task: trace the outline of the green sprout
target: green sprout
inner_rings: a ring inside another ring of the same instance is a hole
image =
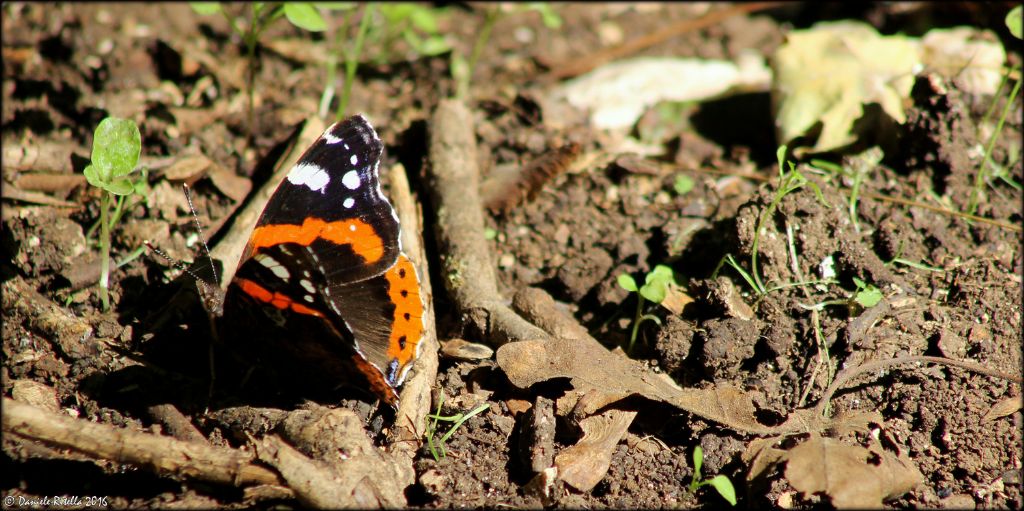
[[[849,169],[829,161],[817,159],[812,159],[809,166],[813,169],[820,169],[832,175],[845,175],[852,178],[853,182],[851,188],[848,206],[848,213],[855,231],[860,232],[859,220],[857,212],[860,190],[864,180],[869,174],[881,162],[883,154],[880,148],[874,147],[865,151],[853,160]]]
[[[351,96],[352,87],[359,61],[359,56],[362,52],[367,33],[376,8],[375,4],[367,3],[363,8],[362,13],[355,40],[345,53],[345,79],[342,95],[334,116],[339,120],[344,118]],[[336,65],[336,51],[329,62],[328,67],[329,82],[334,83],[334,69]],[[345,31],[338,31],[336,35],[335,48],[339,47]]]
[[[693,178],[685,174],[680,174],[675,175],[673,186],[675,193],[680,196],[685,195],[691,191],[695,185]]]
[[[486,403],[481,404],[469,412],[465,413],[460,413],[450,416],[442,416],[440,415],[444,397],[443,391],[439,397],[437,408],[435,414],[426,415],[428,419],[433,419],[433,422],[428,422],[425,434],[428,447],[433,457],[437,461],[446,456],[446,451],[444,445],[449,438],[470,418],[488,409],[489,405]],[[438,421],[448,422],[453,423],[446,433],[438,439],[434,438],[437,432],[438,425]]]
[[[991,160],[992,152],[1001,133],[1006,119],[1012,109],[1016,98],[1021,86],[1021,80],[1017,79],[1007,99],[1003,110],[995,128],[989,138],[980,166],[976,175],[974,184],[967,208],[967,214],[975,214],[984,194],[984,188],[990,177],[998,178],[1019,191],[1023,188],[1009,174],[1007,167],[1012,166],[1020,157],[1020,149],[1018,144],[1011,146],[1010,165],[1000,166]],[[1007,14],[1004,21],[1012,36],[1022,40],[1022,8],[1019,4]],[[997,99],[1011,75],[1020,76],[1022,67],[1018,66],[1005,72],[994,96],[992,103],[979,126],[987,124],[997,103]],[[991,173],[988,167],[992,167]]]
[[[135,170],[141,151],[141,136],[138,128],[132,120],[109,117],[102,120],[95,130],[90,164],[83,170],[88,183],[105,191],[101,196],[99,227],[100,231],[99,243],[101,251],[101,272],[99,281],[100,295],[104,311],[109,310],[109,275],[110,271],[111,229],[119,221],[125,210],[126,198],[135,194],[144,197],[146,184],[146,172],[142,171],[142,177],[137,181],[132,181],[128,176]]]
[[[760,235],[768,218],[772,218],[778,206],[786,195],[807,186],[813,190],[818,201],[827,207],[829,206],[817,184],[811,181],[798,170],[793,162],[784,160],[788,147],[784,145],[779,147],[777,154],[779,177],[779,183],[769,204],[760,214],[757,221],[753,238],[750,263],[751,271],[747,272],[729,253],[719,263],[712,277],[717,276],[718,270],[726,263],[736,269],[758,295],[762,297],[771,291],[788,287],[817,283],[819,282],[806,282],[790,283],[770,288],[766,287],[762,281],[757,262],[759,250]],[[787,163],[790,170],[784,170]]]
[[[238,21],[225,10],[222,3],[214,2],[190,2],[190,6],[198,15],[213,15],[220,13],[225,17],[232,29],[243,41],[246,47],[248,63],[247,83],[248,95],[248,136],[252,138],[254,126],[254,86],[256,62],[255,53],[258,41],[263,32],[276,20],[283,17],[296,27],[313,32],[325,31],[327,24],[316,7],[332,8],[334,3],[326,2],[322,5],[309,2],[253,2],[248,4],[249,14],[245,29],[240,28]]]
[[[904,246],[903,241],[901,240],[895,256],[890,260],[884,263],[883,263],[886,267],[896,264],[900,264],[921,270],[935,272],[945,272],[944,269],[927,265],[923,263],[906,259],[902,257]]]
[[[644,285],[638,287],[635,279],[627,274],[621,274],[617,277],[617,281],[620,286],[628,291],[638,293],[637,308],[627,352],[632,353],[640,325],[644,321],[649,320],[661,325],[660,319],[656,316],[651,314],[643,314],[645,300],[659,304],[664,301],[670,284],[676,284],[676,277],[673,269],[666,265],[657,265],[652,271],[646,274]]]
[[[362,9],[354,41],[344,52],[344,85],[335,116],[340,120],[345,116],[351,97],[351,92],[360,56],[367,45],[381,48],[376,60],[383,63],[387,57],[389,48],[393,47],[399,40],[405,41],[415,54],[422,56],[435,56],[450,50],[452,46],[439,28],[441,18],[448,13],[449,8],[428,6],[414,3],[365,3]],[[344,40],[349,37],[345,29],[335,32],[335,39],[327,64],[327,86],[321,98],[320,109],[321,115],[326,113],[327,107],[334,95],[334,83],[339,58]],[[331,7],[338,9],[355,7],[355,3],[336,3]],[[317,6],[326,6],[318,2]]]
[[[459,52],[452,52],[450,66],[450,72],[456,84],[455,98],[463,99],[468,97],[469,88],[481,53],[486,46],[492,31],[502,13],[510,9],[501,5],[484,7],[484,19],[480,28],[468,59]],[[556,29],[561,26],[562,20],[549,4],[542,2],[528,2],[521,4],[514,4],[510,10],[534,11],[540,14],[544,25],[550,29]]]
[[[721,496],[733,506],[737,504],[735,490],[730,480],[724,475],[718,475],[710,479],[701,480],[701,471],[703,460],[703,451],[701,446],[695,446],[693,454],[694,470],[692,480],[688,488],[691,493],[704,486],[710,486],[716,490]]]
[[[826,306],[843,305],[847,307],[852,315],[859,315],[862,311],[873,307],[879,303],[883,297],[881,290],[874,285],[866,282],[854,276],[852,280],[857,289],[843,298],[822,301],[811,305],[800,305],[803,309],[818,311],[823,310]]]

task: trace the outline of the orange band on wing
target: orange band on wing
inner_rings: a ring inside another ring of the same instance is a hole
[[[376,263],[385,254],[383,241],[372,226],[358,219],[353,219],[331,222],[316,218],[307,218],[302,225],[280,224],[270,224],[257,227],[250,238],[249,244],[253,253],[263,248],[285,243],[295,243],[307,247],[318,237],[334,243],[350,245],[355,253],[361,256],[369,263]]]
[[[285,310],[289,309],[297,313],[310,315],[319,317],[323,317],[323,314],[316,310],[295,301],[283,294],[269,291],[251,280],[239,278],[234,282],[240,286],[241,290],[253,298],[262,302],[267,303],[279,309]]]
[[[394,315],[387,352],[388,359],[397,360],[402,367],[411,362],[416,355],[416,346],[419,342],[423,331],[423,306],[420,296],[419,283],[413,265],[404,255],[400,255],[395,265],[386,272],[385,276],[389,284],[389,298],[395,306]]]

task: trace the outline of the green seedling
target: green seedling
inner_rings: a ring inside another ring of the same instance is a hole
[[[336,119],[340,121],[344,118],[351,96],[352,87],[367,33],[373,19],[376,8],[376,4],[368,3],[363,7],[359,25],[354,43],[345,50],[345,77],[342,95],[335,113]],[[334,77],[337,59],[337,49],[342,46],[342,40],[345,36],[344,31],[338,31],[335,35],[334,51],[328,65],[328,83],[334,84]],[[333,94],[333,85],[325,90],[325,101],[329,102],[328,90]]]
[[[444,445],[449,438],[460,428],[462,424],[472,417],[488,409],[490,405],[483,403],[467,413],[460,413],[450,416],[441,416],[440,414],[444,396],[443,391],[439,397],[436,414],[427,415],[427,419],[433,419],[433,422],[429,422],[425,434],[428,447],[436,462],[447,455]],[[445,434],[438,439],[434,438],[437,432],[438,421],[450,422],[452,425]]]
[[[884,263],[885,266],[891,266],[895,264],[900,264],[921,270],[936,272],[944,272],[944,269],[931,266],[918,262],[905,259],[901,257],[903,252],[904,246],[902,240],[898,247],[896,255],[890,260]]]
[[[101,251],[101,272],[99,281],[100,295],[104,311],[109,310],[109,275],[110,271],[111,229],[120,219],[125,209],[126,198],[134,194],[145,196],[146,174],[144,170],[141,179],[133,182],[128,176],[133,173],[138,162],[141,151],[141,135],[134,121],[109,117],[101,121],[94,133],[91,163],[83,170],[88,183],[105,191],[101,196],[99,228],[100,232],[99,243]]]
[[[726,254],[719,262],[712,274],[710,278],[713,280],[717,277],[721,269],[724,265],[728,265],[735,270],[754,291],[758,296],[758,302],[766,295],[776,291],[794,287],[807,286],[818,286],[836,283],[835,279],[829,279],[831,278],[784,283],[764,288],[763,293],[758,293],[757,283],[748,271],[747,272],[731,254]]]
[[[359,23],[354,41],[344,52],[344,69],[345,75],[343,91],[335,114],[339,120],[344,118],[351,96],[351,91],[359,61],[365,47],[369,45],[383,49],[377,54],[376,61],[383,64],[388,57],[390,49],[400,40],[405,41],[415,54],[421,56],[435,56],[450,50],[451,45],[446,36],[439,31],[440,20],[450,12],[448,7],[434,7],[413,3],[365,3],[362,9]],[[334,84],[337,65],[343,44],[348,35],[346,30],[339,30],[335,35],[334,42],[327,65],[327,86],[321,99],[320,111],[323,115],[334,94]],[[352,8],[356,4],[344,4]]]
[[[811,160],[810,165],[811,169],[820,169],[830,175],[845,175],[853,180],[848,205],[848,213],[855,231],[860,232],[857,206],[859,199],[860,189],[864,180],[877,166],[883,158],[882,150],[877,147],[873,147],[851,159],[849,168],[828,161],[816,159]]]
[[[692,191],[695,185],[693,178],[685,174],[677,174],[674,179],[673,189],[677,195],[682,196]]]
[[[1002,130],[1007,117],[1014,107],[1016,97],[1020,91],[1021,83],[1020,76],[1023,68],[1018,66],[1006,72],[996,92],[991,106],[979,126],[987,124],[997,102],[995,100],[1002,91],[1010,76],[1014,75],[1018,77],[1008,97],[995,129],[990,136],[973,186],[967,210],[968,214],[974,215],[984,195],[984,189],[990,177],[997,177],[1011,185],[1017,190],[1021,190],[1021,185],[1009,177],[1008,171],[991,160],[992,152]],[[1018,5],[1007,14],[1005,22],[1011,34],[1018,39],[1022,39],[1022,8]],[[1011,157],[1011,161],[1019,158],[1019,154],[1016,157]],[[1015,152],[1019,153],[1018,145]]]
[[[550,29],[556,29],[561,26],[562,20],[549,4],[541,2],[528,2],[521,4],[511,4],[511,7],[496,5],[485,7],[484,19],[468,59],[457,51],[451,54],[450,71],[456,85],[455,97],[463,99],[467,98],[472,79],[480,54],[486,46],[493,28],[504,12],[517,10],[538,12],[541,16],[543,24]]]
[[[701,479],[701,472],[703,460],[703,451],[701,446],[695,446],[693,455],[694,470],[692,480],[688,488],[691,493],[695,493],[700,487],[706,486],[710,486],[716,490],[721,496],[733,506],[737,504],[735,490],[730,480],[724,475],[718,475],[712,478],[704,480]]]
[[[719,264],[715,272],[715,276],[723,263],[727,263],[739,272],[757,294],[763,296],[770,290],[762,281],[757,262],[759,250],[760,235],[767,220],[773,216],[778,206],[786,195],[807,186],[813,190],[818,201],[828,208],[828,204],[818,186],[797,170],[793,162],[784,160],[787,148],[784,144],[778,149],[777,155],[779,174],[779,183],[770,203],[760,214],[756,226],[751,249],[750,273],[743,269],[731,255],[727,255]],[[805,284],[806,283],[792,283],[772,288],[771,290]],[[789,171],[784,169],[788,163]]]
[[[313,32],[324,31],[328,26],[316,7],[333,8],[335,3],[327,2],[320,4],[308,2],[253,2],[248,4],[249,14],[245,24],[246,29],[242,29],[237,19],[224,9],[224,4],[216,2],[190,2],[190,6],[198,15],[209,15],[222,14],[236,34],[241,37],[246,47],[248,63],[247,83],[248,95],[248,136],[252,138],[254,125],[254,86],[256,62],[255,53],[260,36],[275,21],[283,17],[296,27]]]
[[[620,286],[628,291],[638,293],[637,308],[627,352],[632,353],[639,329],[640,324],[644,321],[650,320],[660,325],[661,321],[657,316],[650,314],[643,314],[645,300],[659,304],[663,302],[667,294],[669,285],[677,284],[676,277],[672,267],[665,265],[657,265],[652,271],[646,274],[644,285],[638,287],[635,279],[627,274],[622,274],[617,277],[617,281]]]
[[[883,297],[881,290],[872,284],[866,282],[854,276],[853,281],[857,289],[844,298],[823,301],[810,305],[800,305],[803,309],[821,311],[827,306],[842,305],[847,306],[852,315],[857,315],[864,310],[873,307],[879,303]]]
[[[452,46],[447,38],[440,31],[441,20],[449,15],[449,8],[439,7],[434,7],[413,3],[384,3],[378,8],[385,22],[378,26],[379,36],[382,41],[383,48],[391,48],[397,39],[401,39],[406,42],[415,54],[428,57],[436,56],[451,50]]]

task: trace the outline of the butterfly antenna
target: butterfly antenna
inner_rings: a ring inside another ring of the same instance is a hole
[[[162,250],[154,245],[148,240],[144,240],[144,245],[152,251],[166,260],[175,268],[188,274],[198,281],[204,280],[201,278],[188,267],[184,262],[172,257]]]
[[[189,208],[198,232],[199,238],[209,262],[211,271],[213,275],[213,282],[218,283],[219,279],[211,253],[209,249],[195,208],[193,202],[190,188],[187,183],[183,183],[183,188]]]

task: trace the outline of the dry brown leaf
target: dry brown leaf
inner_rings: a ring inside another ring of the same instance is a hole
[[[828,429],[833,432],[836,437],[841,437],[847,434],[856,432],[863,434],[870,433],[870,424],[883,424],[884,419],[879,411],[872,410],[861,412],[851,412],[832,419],[829,423]]]
[[[578,443],[560,452],[555,458],[555,465],[558,469],[558,478],[581,492],[588,492],[604,477],[610,466],[613,451],[626,432],[638,412],[613,409],[608,409],[603,412],[580,421],[580,426],[583,431],[583,436]]]
[[[594,341],[555,338],[546,341],[536,340],[514,342],[501,346],[497,351],[497,362],[514,386],[525,389],[536,383],[556,378],[569,378],[574,388],[583,391],[595,390],[606,395],[604,400],[590,396],[586,407],[591,411],[631,395],[636,395],[675,406],[683,410],[745,432],[768,434],[777,431],[756,421],[754,414],[755,408],[749,397],[741,390],[726,384],[703,389],[684,389],[679,387],[665,375],[655,373],[639,362],[613,353]],[[802,415],[793,419],[802,419]]]
[[[991,407],[989,411],[981,418],[981,423],[986,423],[1012,414],[1020,410],[1024,404],[1024,400],[1022,400],[1022,395],[1017,395],[1001,400]]]
[[[252,188],[252,182],[249,178],[242,177],[218,164],[214,163],[209,170],[209,176],[213,185],[226,196],[236,202],[240,202],[246,198]]]
[[[829,496],[833,505],[839,508],[882,508],[884,499],[895,497],[909,491],[923,479],[921,474],[905,455],[898,457],[874,445],[870,449],[829,438],[814,435],[809,439],[788,451],[785,457],[787,461],[785,476],[793,488],[806,494],[822,492]]]
[[[172,181],[181,181],[192,182],[203,174],[210,166],[211,160],[204,155],[200,154],[185,156],[179,159],[169,166],[163,173],[165,178]]]
[[[660,303],[660,305],[676,315],[681,314],[685,306],[695,301],[693,298],[687,294],[681,286],[670,282],[666,289],[665,297]]]

